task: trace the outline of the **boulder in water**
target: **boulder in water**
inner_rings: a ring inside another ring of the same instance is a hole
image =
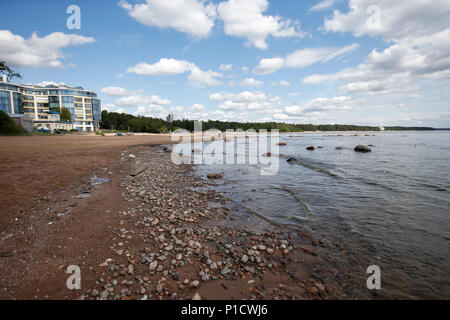
[[[313,151],[315,150],[315,147],[314,146],[310,146],[306,148],[306,150]]]
[[[224,177],[220,174],[216,173],[211,173],[207,175],[207,178],[210,179],[221,179]]]
[[[354,151],[358,152],[362,152],[366,153],[367,152],[371,152],[372,150],[368,147],[361,145],[357,145],[354,150]]]
[[[292,163],[290,162],[294,162],[298,161],[294,158],[291,158],[287,159],[287,162]]]
[[[334,149],[336,150],[342,150],[345,148],[341,146],[339,146]]]
[[[280,142],[276,144],[279,146],[286,146],[287,144],[288,143]]]

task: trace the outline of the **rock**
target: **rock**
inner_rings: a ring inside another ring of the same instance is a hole
[[[275,251],[271,248],[267,248],[266,250],[268,254],[271,254]]]
[[[155,271],[157,267],[158,263],[157,261],[154,261],[150,263],[149,268],[150,271]]]
[[[210,269],[213,270],[217,270],[218,267],[217,266],[216,262],[212,262],[210,265]]]
[[[255,269],[249,266],[245,266],[244,269],[246,271],[253,274],[255,271]]]
[[[287,144],[288,143],[280,142],[276,144],[279,146],[286,146]]]
[[[200,295],[197,293],[196,292],[192,298],[192,300],[196,300],[197,301],[202,299]]]
[[[102,291],[100,294],[100,299],[105,300],[107,299],[109,294],[108,291],[104,290],[106,291]]]
[[[211,173],[207,175],[207,178],[210,179],[221,179],[224,177],[220,174],[216,173]]]
[[[133,159],[137,157],[136,156],[132,154],[131,153],[128,157]]]
[[[241,259],[241,260],[243,263],[247,263],[249,259],[247,255],[243,255]]]
[[[259,245],[258,250],[263,251],[267,250],[266,249],[266,246],[264,245]]]
[[[372,150],[368,147],[361,145],[357,145],[354,150],[356,152],[362,152],[366,153],[367,152],[371,152]]]
[[[315,147],[314,146],[310,146],[306,148],[306,150],[313,151],[315,150]]]
[[[272,153],[270,152],[265,153],[267,154],[262,154],[267,157],[271,157],[272,155]]]
[[[99,291],[97,289],[93,289],[91,292],[91,294],[94,298],[95,297],[99,296]]]
[[[178,281],[179,279],[179,273],[178,272],[174,272],[172,275],[172,277],[174,281]]]
[[[336,150],[342,150],[345,148],[341,146],[339,146],[334,149]]]
[[[292,163],[292,162],[296,162],[297,160],[294,158],[291,158],[287,159],[287,162]]]
[[[191,282],[190,285],[191,288],[198,288],[200,286],[200,282],[197,280],[195,280]]]
[[[226,267],[225,267],[221,270],[221,274],[224,275],[226,275],[230,273],[230,270]]]

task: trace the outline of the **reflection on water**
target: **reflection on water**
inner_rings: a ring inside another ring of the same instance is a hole
[[[224,173],[225,180],[219,183],[217,189],[256,213],[280,224],[287,224],[309,232],[315,238],[340,249],[328,252],[335,262],[334,271],[363,279],[367,278],[366,267],[375,263],[381,267],[382,277],[382,294],[387,297],[418,298],[450,298],[450,222],[449,218],[450,190],[450,131],[436,132],[379,132],[369,135],[351,136],[347,133],[342,136],[323,134],[293,134],[281,135],[280,140],[288,144],[279,150],[285,156],[280,159],[280,170],[276,176],[261,176],[258,166],[234,165],[205,165],[196,167],[200,174],[219,171]],[[372,153],[357,153],[352,150],[357,144],[372,145]],[[311,151],[305,149],[310,145],[324,147]],[[287,162],[287,158],[296,158],[293,162]],[[340,151],[335,147],[343,147]]]

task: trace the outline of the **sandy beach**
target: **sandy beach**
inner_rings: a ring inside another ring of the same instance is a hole
[[[171,142],[168,135],[109,137],[79,136],[35,137],[0,137],[1,170],[0,261],[1,299],[312,299],[345,298],[345,294],[332,285],[324,282],[316,273],[317,267],[324,263],[314,244],[305,234],[268,224],[207,187],[214,182],[195,175],[190,165],[177,166],[170,161],[170,154],[159,145]],[[81,290],[70,290],[66,288],[67,268],[70,264],[81,268]],[[108,179],[101,181],[90,180],[94,177]]]

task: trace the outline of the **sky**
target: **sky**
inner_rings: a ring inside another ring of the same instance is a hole
[[[387,0],[315,0],[309,1],[287,0],[121,0],[74,1],[17,0],[0,2],[0,11],[4,13],[0,22],[0,58],[22,74],[21,84],[63,83],[72,86],[79,86],[98,92],[104,110],[162,118],[172,112],[176,119],[240,121],[274,121],[291,123],[424,126],[450,127],[450,0],[411,0],[407,2]],[[80,9],[79,20],[70,9],[73,4]]]

